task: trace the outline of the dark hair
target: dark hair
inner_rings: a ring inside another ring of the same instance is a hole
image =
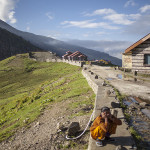
[[[108,111],[110,111],[110,108],[105,106],[101,108],[101,112]]]

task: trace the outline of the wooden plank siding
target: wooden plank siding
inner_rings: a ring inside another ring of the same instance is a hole
[[[132,70],[145,71],[150,71],[150,66],[145,66],[144,61],[144,55],[146,54],[150,54],[150,40],[148,40],[138,46],[132,50]]]
[[[141,71],[150,72],[149,56],[150,54],[150,33],[148,34],[144,37],[126,49],[124,53],[122,55],[122,63],[124,68],[129,68],[133,70],[134,72],[134,70]],[[144,63],[146,62],[147,64]]]

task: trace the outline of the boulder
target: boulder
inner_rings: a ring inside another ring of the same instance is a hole
[[[120,103],[112,102],[111,103],[112,108],[119,108],[120,107]]]
[[[76,134],[80,129],[80,127],[79,122],[72,122],[69,127],[68,130],[68,136],[75,136]]]

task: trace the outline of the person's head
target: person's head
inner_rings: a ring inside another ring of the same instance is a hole
[[[107,116],[109,117],[111,113],[110,110],[110,108],[105,106],[106,107],[102,107],[101,110],[101,115],[102,117]]]

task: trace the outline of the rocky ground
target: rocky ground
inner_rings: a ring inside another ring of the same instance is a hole
[[[137,140],[136,142],[138,147],[143,150],[148,150],[150,146],[150,104],[143,102],[139,103],[132,103],[128,105],[126,105],[127,109],[126,108],[124,113],[128,115],[126,115],[128,125],[137,132],[137,136],[135,133]],[[127,98],[128,99],[131,97]],[[131,133],[133,132],[132,130]]]
[[[72,122],[79,122],[81,128],[79,132],[83,131],[87,124],[89,120],[90,116],[89,111],[94,108],[92,108],[93,106],[85,106],[77,108],[73,110],[69,109],[69,104],[73,102],[70,100],[66,100],[68,101],[63,101],[58,103],[54,103],[50,105],[49,106],[37,120],[31,124],[30,123],[30,127],[20,129],[14,136],[7,140],[1,143],[0,144],[0,150],[52,150],[65,149],[82,150],[87,149],[88,145],[89,135],[89,129],[80,139],[76,140],[67,140],[65,137],[67,133],[67,128],[70,124]],[[85,115],[79,116],[75,115],[81,108],[85,113]],[[63,127],[63,131],[59,130],[59,129],[62,125]]]

